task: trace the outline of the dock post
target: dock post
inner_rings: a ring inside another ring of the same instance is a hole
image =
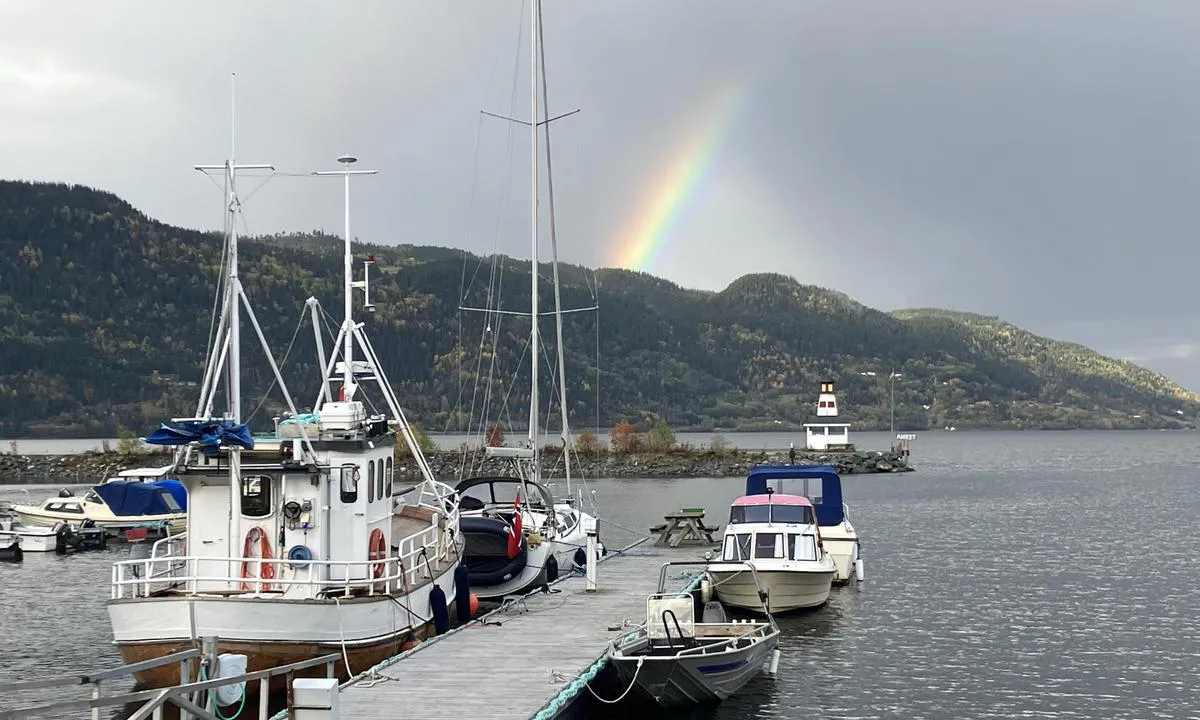
[[[588,517],[583,520],[583,527],[587,538],[586,545],[586,583],[585,592],[595,592],[597,585],[596,579],[597,567],[599,560],[597,522],[596,518]]]

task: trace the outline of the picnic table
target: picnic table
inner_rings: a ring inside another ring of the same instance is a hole
[[[713,533],[718,531],[719,526],[706,526],[703,521],[705,514],[704,508],[684,508],[679,511],[669,513],[664,515],[665,523],[652,527],[651,532],[660,535],[654,545],[661,546],[678,547],[682,542],[712,544],[717,542],[713,537]]]

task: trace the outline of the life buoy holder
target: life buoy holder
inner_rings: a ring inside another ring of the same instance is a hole
[[[266,533],[261,526],[255,526],[247,532],[242,554],[243,560],[241,568],[241,577],[259,580],[273,579],[275,575],[274,563],[264,562],[272,559],[271,545]],[[272,583],[242,582],[241,590],[269,591],[275,589]],[[257,563],[250,558],[250,551],[254,546],[256,542],[259,546],[260,553]],[[257,574],[251,574],[250,568],[257,564]]]
[[[374,578],[379,578],[383,576],[385,572],[387,553],[387,548],[386,539],[383,531],[379,528],[375,528],[371,532],[369,540],[369,553],[368,560],[376,563],[372,566],[372,573]]]

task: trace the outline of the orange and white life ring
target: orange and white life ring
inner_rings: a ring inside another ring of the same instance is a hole
[[[373,577],[378,578],[384,576],[387,556],[387,545],[385,535],[382,529],[376,528],[371,531],[369,542],[369,550],[368,561],[376,561],[372,568]]]
[[[257,580],[273,579],[275,575],[274,563],[264,562],[272,559],[272,552],[270,542],[265,531],[259,526],[255,526],[247,532],[242,554],[243,560],[241,570],[241,577]],[[242,590],[269,591],[275,589],[272,583],[244,582],[241,585]],[[251,553],[257,546],[258,556],[252,556]],[[258,562],[252,561],[253,557],[257,557]]]

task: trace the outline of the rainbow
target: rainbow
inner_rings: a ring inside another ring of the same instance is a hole
[[[697,115],[697,122],[682,135],[683,139],[662,172],[657,173],[648,190],[638,197],[644,199],[639,208],[622,226],[609,261],[613,266],[642,271],[653,271],[659,257],[674,238],[681,221],[702,187],[719,149],[746,105],[747,82],[728,81],[716,85],[716,89],[704,104],[705,110]]]

